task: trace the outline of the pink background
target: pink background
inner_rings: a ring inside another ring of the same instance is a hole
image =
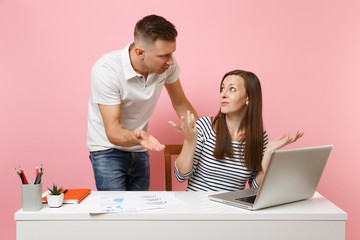
[[[206,1],[125,1],[113,0],[93,1],[4,0],[0,0],[0,108],[1,112],[0,129],[1,164],[2,170],[0,181],[1,196],[0,201],[1,214],[0,225],[2,239],[15,239],[15,228],[14,213],[21,208],[21,185],[14,169],[20,165],[26,172],[29,179],[34,179],[36,165],[43,164],[46,170],[43,180],[43,190],[55,183],[68,188],[95,188],[92,170],[86,147],[87,112],[90,84],[90,67],[103,54],[123,47],[132,40],[133,27],[137,20],[146,15],[154,13],[162,15],[175,24],[179,33],[176,55],[182,70],[181,77],[183,88],[200,116],[215,115],[218,109],[218,91],[219,81],[225,72],[238,68],[255,72],[262,82],[264,101],[264,116],[265,126],[271,139],[284,132],[304,131],[306,136],[292,147],[333,144],[334,148],[320,183],[318,191],[349,214],[346,227],[347,239],[360,239],[360,232],[356,231],[360,223],[360,215],[357,207],[359,196],[359,161],[358,144],[359,132],[360,27],[360,1],[326,0],[311,0],[297,1],[277,0],[271,1],[225,0],[213,5]],[[149,132],[157,137],[162,143],[182,143],[182,138],[167,124],[168,120],[178,121],[165,90],[151,119]],[[164,167],[163,152],[151,152],[151,190],[164,190]],[[176,184],[175,189],[184,189],[182,185]]]

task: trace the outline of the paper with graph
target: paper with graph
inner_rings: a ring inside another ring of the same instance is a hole
[[[148,210],[155,209],[160,209],[186,205],[182,201],[175,197],[175,194],[172,192],[124,192],[122,193],[110,195],[106,194],[92,197],[90,205],[89,213],[103,213],[126,212],[132,212]]]

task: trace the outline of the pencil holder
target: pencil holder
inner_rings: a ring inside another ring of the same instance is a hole
[[[32,183],[34,182],[29,182],[29,184],[22,184],[22,210],[25,211],[38,211],[41,209],[42,203],[42,183],[36,184]]]

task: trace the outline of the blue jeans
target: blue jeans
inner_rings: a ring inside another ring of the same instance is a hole
[[[90,152],[90,158],[93,168],[96,185],[98,191],[145,191],[149,190],[150,175],[149,156],[148,152],[128,152],[115,149],[109,149],[107,150]]]

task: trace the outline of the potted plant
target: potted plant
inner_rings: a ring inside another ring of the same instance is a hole
[[[53,208],[57,208],[62,206],[64,198],[64,194],[62,192],[63,188],[62,187],[58,188],[54,183],[52,189],[48,188],[48,189],[50,192],[49,196],[48,194],[47,196],[47,200],[49,207]]]

